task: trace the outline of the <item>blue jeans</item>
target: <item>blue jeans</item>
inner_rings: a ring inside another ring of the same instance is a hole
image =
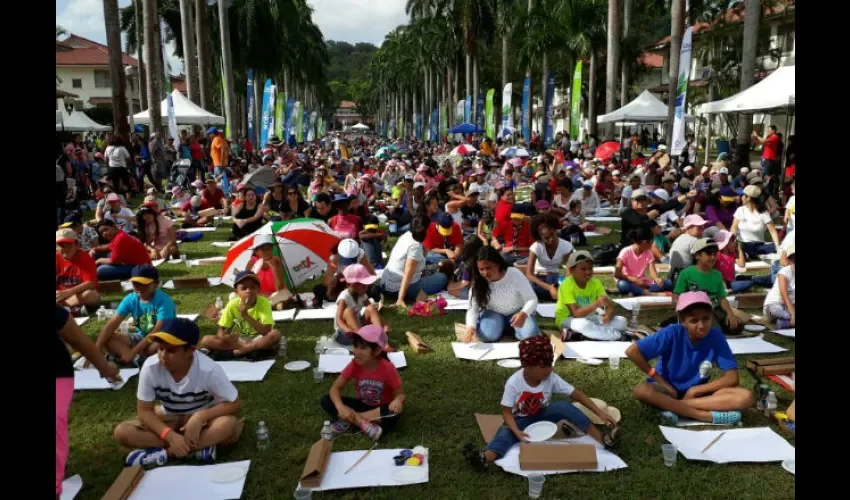
[[[425,256],[426,264],[433,264],[438,263],[449,258],[444,254],[438,253],[433,251],[429,251]]]
[[[102,281],[121,280],[127,280],[131,277],[132,269],[136,266],[128,265],[119,265],[105,264],[99,266],[97,269],[98,280]]]
[[[373,239],[371,240],[364,240],[361,244],[365,254],[370,262],[374,266],[383,266],[381,240],[377,239]]]
[[[510,321],[513,314],[509,315],[502,315],[494,311],[488,309],[481,314],[478,323],[477,334],[480,339],[485,342],[496,342],[501,338],[505,329],[510,326]],[[540,332],[536,321],[532,315],[527,317],[525,322],[521,328],[514,328],[514,335],[519,340],[539,335]]]
[[[550,302],[554,300],[547,289],[545,289],[536,283],[532,282],[532,287],[539,300],[542,302]],[[542,276],[540,275],[536,276],[546,283],[558,287],[560,274],[556,273],[548,273]]]
[[[217,179],[221,175],[221,186],[223,191],[225,195],[230,196],[230,183],[227,174],[227,169],[222,167],[218,166],[214,168],[214,175]]]
[[[748,280],[738,280],[731,282],[730,287],[733,293],[738,294],[746,291],[750,289],[754,285],[755,285],[754,281]]]
[[[774,243],[754,242],[741,242],[742,248],[745,255],[748,259],[756,258],[760,255],[764,255],[774,253],[777,251]]]
[[[523,417],[515,417],[517,427],[522,431],[533,423],[544,421],[555,423],[565,419],[586,433],[592,424],[591,420],[571,403],[563,400],[552,402],[536,415]],[[502,457],[519,441],[513,432],[504,424],[487,445],[487,449],[494,452]]]
[[[448,284],[448,277],[444,274],[440,273],[436,273],[426,277],[423,277],[415,283],[409,285],[404,299],[408,302],[414,302],[420,290],[429,295],[435,294],[446,289]],[[398,291],[388,291],[382,287],[383,294],[390,298],[398,299]]]
[[[781,267],[779,260],[778,259],[772,263],[769,275],[763,275],[753,276],[752,280],[755,285],[766,288],[771,288],[776,280],[776,277]]]
[[[663,279],[663,286],[659,286],[653,282],[646,290],[643,288],[629,281],[623,280],[619,280],[617,283],[618,290],[624,294],[631,294],[636,297],[641,296],[647,291],[655,293],[666,291],[672,291],[673,287],[673,282],[669,279]]]

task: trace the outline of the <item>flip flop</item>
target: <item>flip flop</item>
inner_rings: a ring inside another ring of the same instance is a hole
[[[602,444],[604,445],[605,449],[610,451],[616,448],[620,442],[621,432],[619,431],[619,427],[615,427],[610,429],[603,433],[602,438]]]

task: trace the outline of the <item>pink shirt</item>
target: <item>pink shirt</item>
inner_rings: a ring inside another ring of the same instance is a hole
[[[623,262],[623,272],[627,275],[633,277],[645,277],[647,268],[654,259],[652,252],[648,250],[639,255],[635,253],[633,245],[629,245],[621,250],[617,258]]]
[[[722,251],[718,252],[715,264],[715,268],[720,272],[725,282],[729,283],[735,280],[736,273],[735,270],[735,264],[736,258],[734,254]]]

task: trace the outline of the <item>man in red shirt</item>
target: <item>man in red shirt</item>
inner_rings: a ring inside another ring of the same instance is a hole
[[[492,239],[491,244],[496,251],[501,251],[508,265],[512,265],[518,261],[528,256],[529,250],[534,241],[531,235],[529,222],[526,214],[515,209],[510,216],[510,222],[497,221],[492,232]]]
[[[96,306],[99,302],[97,268],[95,263],[91,256],[79,248],[77,234],[72,228],[64,228],[56,231],[56,304],[62,307],[70,307],[74,310],[82,306]]]
[[[205,189],[201,192],[202,200],[206,201],[212,208],[218,208],[226,210],[227,208],[227,198],[222,189],[218,187],[214,178],[206,178]]]
[[[437,221],[431,223],[428,228],[423,246],[428,252],[426,255],[426,263],[437,263],[445,259],[456,260],[460,258],[463,244],[463,232],[461,227],[454,221],[452,216],[447,212],[442,212],[438,217]]]
[[[201,214],[201,213],[214,207],[205,199],[198,195],[194,195],[185,203],[180,207],[183,217],[183,228],[202,227],[206,226],[212,222],[212,216],[208,213]]]
[[[779,158],[779,149],[781,145],[781,140],[777,132],[778,128],[774,125],[770,125],[768,129],[768,133],[766,137],[762,138],[753,130],[752,135],[753,139],[759,144],[763,144],[763,149],[761,163],[762,176],[773,175],[779,174],[780,167]]]
[[[100,236],[110,243],[95,247],[90,250],[90,254],[93,258],[97,253],[109,252],[109,256],[98,258],[95,262],[97,266],[97,278],[102,281],[117,280],[126,280],[130,278],[134,266],[152,263],[149,254],[142,243],[132,236],[118,229],[113,221],[105,219],[99,223],[97,228]]]
[[[204,159],[204,154],[203,149],[195,135],[189,137],[189,146],[193,176],[196,175],[200,180],[204,180],[205,176]]]

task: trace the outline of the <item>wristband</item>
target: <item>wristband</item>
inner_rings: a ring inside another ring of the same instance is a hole
[[[656,374],[656,370],[655,367],[652,367],[647,373],[647,374],[651,379]]]
[[[164,441],[165,441],[166,437],[172,430],[172,428],[168,427],[167,427],[160,433],[159,438]]]

